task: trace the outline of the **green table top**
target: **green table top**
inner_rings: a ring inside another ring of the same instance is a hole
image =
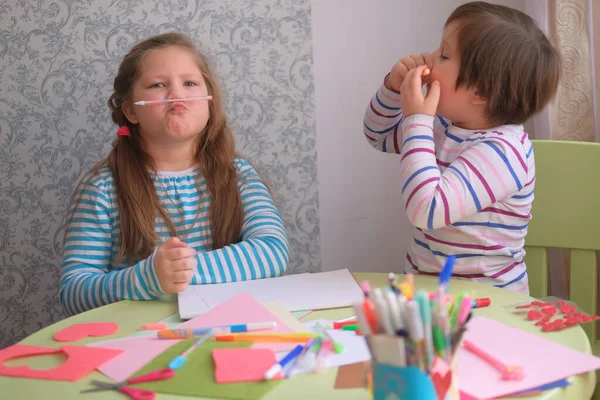
[[[91,338],[72,343],[79,345],[127,336],[138,330],[141,325],[157,321],[177,312],[176,296],[166,296],[159,300],[148,302],[125,301],[98,308],[66,319],[45,328],[24,339],[19,343],[49,347],[59,347],[60,343],[54,341],[52,337],[54,333],[75,323],[112,321],[119,324],[119,331],[114,335],[101,338]],[[468,281],[452,280],[449,289],[450,293],[469,291],[476,297],[489,297],[492,301],[492,306],[475,310],[475,316],[484,316],[544,337],[574,349],[589,353],[591,352],[590,344],[583,330],[579,327],[570,328],[559,332],[543,333],[529,321],[521,320],[512,315],[502,306],[530,300],[531,298],[520,294],[474,283]],[[0,386],[3,390],[1,398],[20,399],[39,399],[50,397],[64,399],[84,398],[95,399],[124,399],[123,395],[115,391],[107,391],[89,394],[79,394],[80,391],[90,387],[89,382],[94,379],[106,379],[103,375],[96,372],[77,382],[66,382],[35,380],[0,376]],[[368,400],[370,394],[364,389],[352,389],[334,390],[337,368],[331,368],[320,374],[305,374],[296,376],[286,381],[263,397],[263,400],[284,399],[288,400],[303,399],[354,400]],[[527,397],[527,399],[589,399],[594,391],[595,381],[595,373],[591,372],[571,378],[571,386],[564,389],[555,389],[547,391],[537,397]],[[49,355],[30,360],[25,359],[12,361],[8,365],[28,365],[33,368],[44,369],[52,368],[62,363],[64,358],[58,355]],[[303,322],[321,318],[332,320],[343,318],[354,315],[350,308],[316,311],[303,318]],[[355,278],[359,281],[369,280],[374,288],[388,284],[386,274],[372,273],[354,273]],[[434,290],[437,280],[431,277],[415,276],[415,287]],[[186,399],[181,396],[158,394],[156,399]]]

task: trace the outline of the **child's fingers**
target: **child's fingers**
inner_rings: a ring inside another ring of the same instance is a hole
[[[428,68],[426,65],[422,65],[410,71],[405,78],[405,82],[407,83],[408,89],[413,95],[417,95],[418,93],[422,93],[422,89],[423,83],[422,78],[423,72]]]
[[[413,57],[413,54],[402,59],[402,62],[406,67],[409,71],[417,67],[418,65],[416,61]]]
[[[426,62],[426,57],[427,53],[423,53],[421,54],[415,54],[410,56],[415,62],[415,67],[428,64]]]
[[[181,259],[174,261],[172,261],[169,270],[172,272],[191,270],[192,270],[196,267],[197,263],[195,257],[193,258],[187,258]]]
[[[179,293],[184,291],[188,288],[189,284],[188,282],[183,282],[179,283],[173,283],[171,289],[169,293],[174,294]]]
[[[187,247],[187,245],[178,238],[176,237],[171,237],[160,246],[164,249],[176,248],[181,247]]]
[[[174,273],[172,279],[174,284],[175,283],[186,283],[190,281],[193,276],[193,271],[178,271]]]
[[[166,258],[171,261],[174,261],[192,257],[196,254],[196,250],[192,248],[184,247],[179,247],[177,248],[171,248],[164,251]]]
[[[438,81],[434,81],[430,86],[425,102],[426,106],[431,109],[436,110],[439,102],[440,96],[440,86]]]

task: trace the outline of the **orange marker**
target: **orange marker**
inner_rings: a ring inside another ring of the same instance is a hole
[[[427,68],[423,71],[422,76],[424,76],[429,75],[431,71],[429,70],[431,69]]]
[[[305,333],[294,333],[290,334],[280,333],[278,334],[233,334],[215,335],[215,340],[218,341],[241,342],[278,342],[301,343],[306,343],[312,338],[319,336],[317,334]]]
[[[379,332],[377,319],[373,303],[370,299],[370,285],[368,281],[363,281],[361,285],[365,298],[363,304],[363,309],[367,322],[369,325],[372,334],[375,334]]]

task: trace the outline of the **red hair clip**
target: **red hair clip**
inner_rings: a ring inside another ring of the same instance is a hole
[[[116,131],[117,136],[124,136],[128,137],[132,135],[128,126],[122,126]]]

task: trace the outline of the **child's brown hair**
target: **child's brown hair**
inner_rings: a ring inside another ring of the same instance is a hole
[[[96,175],[103,166],[108,166],[113,174],[119,211],[120,225],[120,245],[119,256],[126,258],[129,265],[136,260],[148,258],[159,240],[154,228],[157,215],[166,222],[172,236],[179,236],[176,227],[161,203],[154,186],[151,170],[156,170],[153,160],[141,148],[138,127],[128,121],[122,109],[123,102],[130,99],[133,84],[138,77],[149,52],[169,46],[176,46],[190,52],[196,60],[212,99],[209,103],[209,119],[203,131],[199,132],[195,155],[198,167],[206,182],[208,193],[199,195],[210,197],[209,216],[213,250],[239,241],[244,213],[238,186],[238,175],[234,166],[235,149],[234,138],[221,103],[220,91],[214,75],[206,60],[188,36],[172,32],[158,35],[140,42],[125,55],[114,81],[114,92],[107,101],[112,114],[112,119],[117,125],[130,127],[131,137],[121,136],[114,141],[112,150],[106,159],[96,164],[81,182]],[[75,198],[81,188],[77,188]]]
[[[553,98],[556,92],[560,75],[561,63],[559,54],[536,24],[532,18],[520,11],[504,6],[477,1],[464,4],[455,9],[446,22],[446,26],[455,21],[458,23],[457,40],[460,59],[460,70],[455,87],[475,88],[478,95],[487,100],[487,116],[490,121],[498,125],[507,124],[521,124],[538,112]]]

